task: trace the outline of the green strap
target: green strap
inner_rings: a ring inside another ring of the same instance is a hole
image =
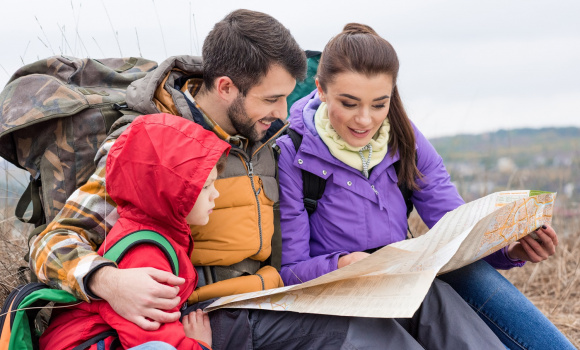
[[[174,248],[168,240],[160,234],[156,232],[148,230],[142,230],[131,233],[115,243],[104,255],[104,257],[118,264],[129,249],[136,245],[146,243],[152,243],[161,249],[166,256],[170,263],[173,272],[177,277],[179,274],[179,262]]]
[[[11,332],[9,344],[9,349],[21,349],[32,350],[37,348],[32,343],[32,333],[35,328],[30,326],[32,321],[25,309],[29,307],[33,307],[41,300],[45,300],[45,303],[41,303],[43,308],[49,301],[60,303],[69,303],[78,302],[78,300],[71,294],[63,290],[52,289],[48,287],[33,292],[24,298],[18,305],[18,311],[15,310],[14,320],[11,326]],[[38,309],[34,314],[38,313]]]

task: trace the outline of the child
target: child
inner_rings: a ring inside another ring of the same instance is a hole
[[[137,117],[113,145],[107,157],[107,196],[116,203],[120,218],[108,234],[98,252],[101,256],[118,241],[129,234],[141,230],[155,231],[168,239],[177,254],[179,265],[179,276],[187,281],[178,288],[182,306],[196,286],[198,278],[189,258],[194,245],[188,225],[206,225],[218,194],[213,184],[224,163],[220,161],[231,146],[217,138],[215,134],[188,120],[167,114],[157,114]],[[180,349],[211,349],[211,330],[208,316],[199,311],[184,317],[183,324],[178,321],[161,325],[157,331],[146,331],[116,314],[106,301],[95,301],[89,304],[85,302],[64,309],[55,309],[49,327],[40,340],[42,349],[70,349],[96,336],[112,330],[117,332],[122,348],[126,349],[151,341],[161,341]],[[171,272],[170,262],[159,247],[153,244],[141,243],[130,249],[119,262],[118,268],[152,267]],[[104,340],[106,348],[115,348],[113,336]],[[96,342],[90,349],[97,349]],[[167,312],[176,312],[177,308]]]

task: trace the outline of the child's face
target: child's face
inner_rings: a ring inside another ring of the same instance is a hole
[[[215,205],[214,201],[219,196],[219,192],[215,188],[214,184],[217,177],[217,168],[214,166],[209,175],[191,211],[186,218],[187,223],[191,225],[204,225],[208,223],[210,215]]]

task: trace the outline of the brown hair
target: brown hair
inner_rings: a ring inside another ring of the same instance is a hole
[[[303,80],[306,73],[306,58],[304,53],[288,30],[278,21],[269,15],[259,12],[241,9],[232,12],[215,25],[205,40],[202,49],[204,72],[204,85],[207,90],[211,91],[216,78],[222,76],[228,76],[244,96],[254,86],[258,84],[273,64],[277,64],[284,68],[293,77],[298,80]]]
[[[397,55],[390,43],[381,37],[369,26],[356,23],[349,23],[344,28],[342,32],[330,40],[323,50],[317,74],[318,80],[323,91],[325,91],[327,85],[332,83],[337,75],[344,72],[354,72],[370,76],[381,74],[387,74],[393,78],[393,89],[390,101],[390,107],[387,117],[390,124],[389,145],[391,157],[399,150],[400,160],[400,168],[398,172],[399,184],[405,184],[409,189],[419,190],[416,180],[422,176],[416,165],[415,138],[413,127],[406,113],[399,95],[396,83],[399,67],[399,63]]]
[[[227,157],[228,156],[227,152],[224,152],[220,157],[216,163],[216,165],[215,165],[219,176],[225,169]]]

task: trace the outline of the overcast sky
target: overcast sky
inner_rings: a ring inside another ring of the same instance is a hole
[[[428,137],[526,127],[559,126],[580,126],[580,0],[533,1],[486,0],[477,2],[432,0],[416,1],[342,1],[302,0],[284,1],[94,0],[88,1],[52,0],[48,1],[32,0],[25,1],[3,0],[0,14],[1,42],[0,61],[0,82],[2,86],[19,66],[56,54],[98,58],[102,57],[141,56],[160,62],[167,57],[180,54],[199,54],[203,40],[212,26],[230,11],[241,7],[269,13],[286,25],[304,49],[322,50],[326,42],[349,22],[358,22],[370,25],[396,48],[401,62],[398,86],[410,117]]]

